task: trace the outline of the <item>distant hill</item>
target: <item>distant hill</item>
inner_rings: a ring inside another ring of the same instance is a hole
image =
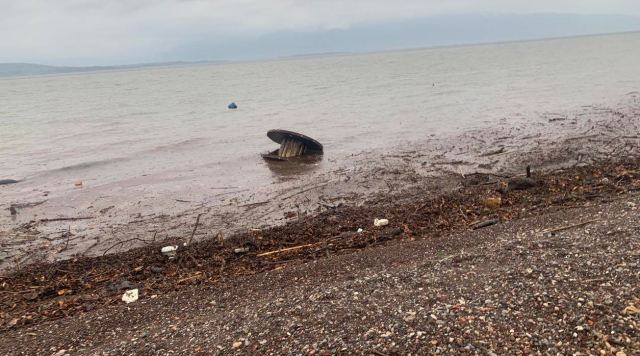
[[[91,72],[113,70],[133,69],[138,68],[157,67],[183,65],[194,64],[204,62],[165,62],[161,63],[155,63],[137,64],[117,66],[100,66],[78,67],[54,66],[26,63],[0,63],[0,78],[5,77],[16,77],[40,75],[46,75],[72,73],[85,72]]]
[[[114,67],[62,67],[25,63],[0,63],[0,77],[28,76],[35,75],[42,75],[63,73],[82,72],[97,70],[101,70],[114,69]]]

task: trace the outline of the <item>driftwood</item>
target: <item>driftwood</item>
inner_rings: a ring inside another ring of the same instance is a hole
[[[470,225],[474,230],[490,226],[494,225],[499,223],[499,219],[491,219],[489,220],[477,222],[470,224]]]
[[[330,183],[322,183],[324,184],[320,184],[297,192],[280,199],[281,200],[286,200],[298,195],[302,194],[315,189],[324,187],[328,185]]]
[[[591,220],[571,225],[557,228],[553,229],[545,230],[544,229],[543,234],[551,234],[562,231],[578,227],[584,226],[591,223],[599,221],[599,219],[593,219],[595,220]]]
[[[284,252],[291,251],[304,248],[313,246],[318,244],[304,244],[306,245],[301,245],[282,249],[266,252],[255,255],[259,257],[266,256],[276,254]]]
[[[188,243],[190,245],[193,239],[195,234],[198,227],[199,221],[201,217],[203,214],[201,213],[199,214],[198,214],[194,227],[189,240]]]
[[[500,148],[494,150],[488,151],[480,155],[482,157],[486,157],[500,154],[505,152],[505,148],[504,147],[500,147]]]
[[[60,250],[57,252],[59,253],[67,250],[69,245],[70,239],[72,235],[70,227],[70,224],[68,227],[68,231],[62,234],[64,235],[62,236],[66,235],[66,242],[64,247]]]
[[[157,231],[155,231],[152,240],[150,241],[135,237],[130,239],[119,241],[108,248],[103,252],[103,256],[107,254],[107,252],[114,248],[115,247],[122,244],[133,241],[138,241],[142,242],[146,244],[155,242]]]
[[[90,216],[88,217],[74,217],[54,218],[48,218],[40,219],[39,222],[47,222],[66,221],[85,220],[89,219],[93,219],[96,217]]]
[[[263,201],[254,203],[251,203],[238,206],[240,207],[245,207],[252,208],[269,203],[270,202],[268,199],[267,201]]]

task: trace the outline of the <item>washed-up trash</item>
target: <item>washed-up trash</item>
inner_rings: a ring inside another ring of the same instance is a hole
[[[128,290],[123,294],[122,299],[125,303],[129,304],[129,303],[137,301],[139,296],[138,293],[138,289],[130,289],[132,290]]]
[[[285,130],[275,129],[267,132],[267,136],[272,140],[280,145],[279,149],[263,155],[262,156],[265,160],[286,161],[292,158],[306,156],[312,156],[319,157],[323,152],[323,146],[317,141],[309,137],[299,133]]]
[[[499,208],[502,204],[502,198],[499,196],[495,196],[491,197],[488,197],[483,200],[483,204],[488,207],[491,208]]]
[[[75,187],[81,187],[83,186],[83,182],[80,180],[78,180],[74,182]]]
[[[374,219],[374,226],[378,227],[385,226],[389,224],[389,220],[387,219],[376,219],[378,218]]]
[[[250,252],[250,248],[248,247],[240,247],[242,248],[238,248],[234,249],[234,253],[238,254]]]
[[[230,102],[232,103],[228,104],[228,109],[237,109],[238,107],[236,103],[234,102]]]
[[[357,232],[360,233],[362,233],[364,230],[362,228],[358,228]]]
[[[161,253],[166,256],[170,259],[172,259],[176,258],[178,246],[177,245],[174,245],[170,246],[166,246],[161,249]]]

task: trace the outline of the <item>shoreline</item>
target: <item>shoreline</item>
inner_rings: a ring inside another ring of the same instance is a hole
[[[381,194],[389,194],[425,185],[433,186],[435,190],[456,188],[450,177],[476,173],[506,175],[521,174],[526,164],[540,170],[587,164],[610,157],[638,155],[639,129],[636,121],[640,114],[637,93],[630,93],[617,108],[585,107],[581,112],[540,114],[540,120],[527,123],[520,119],[514,122],[504,121],[488,127],[435,137],[429,136],[420,141],[399,144],[391,149],[378,149],[356,153],[337,162],[329,156],[318,166],[303,166],[292,169],[270,166],[261,167],[273,175],[271,184],[258,188],[227,189],[206,192],[196,189],[144,200],[139,202],[104,198],[105,190],[80,189],[57,198],[21,198],[22,191],[12,192],[6,187],[2,187],[18,210],[17,220],[13,221],[6,217],[0,218],[1,271],[43,260],[51,262],[80,256],[99,256],[115,244],[108,252],[119,252],[144,245],[144,241],[177,239],[190,235],[197,216],[202,214],[201,224],[194,237],[195,241],[229,236],[251,230],[284,225],[302,216],[313,215],[338,205],[360,205]],[[69,202],[79,207],[70,209]]]
[[[520,179],[521,174],[511,178],[501,177],[494,174],[451,175],[447,178],[457,188],[440,194],[432,194],[440,185],[423,186],[399,192],[379,195],[361,205],[338,205],[316,215],[305,216],[284,225],[236,234],[226,239],[211,239],[189,243],[198,227],[191,225],[192,235],[165,241],[148,241],[146,246],[98,257],[78,257],[53,263],[33,264],[9,273],[5,272],[0,279],[0,303],[9,309],[2,315],[0,329],[4,331],[76,315],[119,304],[123,288],[139,287],[141,300],[176,290],[187,290],[195,285],[222,285],[262,272],[303,265],[308,262],[382,245],[400,243],[407,240],[442,239],[449,235],[471,230],[474,223],[496,219],[501,224],[538,215],[601,204],[632,196],[640,189],[640,159],[631,158],[625,161],[608,161],[544,172],[534,170],[535,185],[523,190],[515,189],[502,196],[496,192],[501,182]],[[176,260],[170,260],[160,253],[161,246],[179,245]],[[373,227],[373,218],[388,218],[389,226]],[[501,198],[497,205],[489,199]],[[362,227],[363,233],[355,232]]]
[[[420,352],[490,350],[510,353],[554,349],[561,353],[600,349],[613,353],[620,351],[630,354],[640,349],[637,329],[638,285],[637,234],[632,225],[638,222],[637,207],[640,203],[640,158],[621,162],[603,162],[542,173],[533,171],[538,186],[508,192],[500,207],[485,205],[486,196],[495,196],[494,175],[477,175],[460,178],[467,182],[456,192],[427,197],[428,189],[381,197],[360,207],[341,207],[279,227],[247,233],[225,241],[201,241],[178,249],[177,259],[171,261],[159,253],[162,243],[96,258],[85,258],[31,266],[1,278],[0,303],[3,307],[0,336],[3,352],[92,352],[199,353],[207,350],[256,352],[301,351]],[[126,288],[139,287],[141,299],[127,306],[119,299]],[[500,224],[471,230],[471,222],[498,217]],[[389,226],[373,228],[373,216],[390,218]],[[291,320],[293,326],[283,326],[277,320]],[[363,234],[352,231],[358,226],[366,226]],[[248,252],[234,253],[237,248],[248,248]]]

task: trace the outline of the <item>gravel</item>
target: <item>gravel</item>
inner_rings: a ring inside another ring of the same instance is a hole
[[[218,286],[195,286],[180,290],[57,320],[6,331],[0,334],[0,354],[156,354],[281,354],[285,353],[450,354],[599,354],[633,355],[640,353],[640,279],[639,196],[634,192],[587,208],[541,211],[537,215],[476,230],[427,239],[392,241],[384,245],[328,257],[307,263],[293,263],[276,270],[232,279]]]

